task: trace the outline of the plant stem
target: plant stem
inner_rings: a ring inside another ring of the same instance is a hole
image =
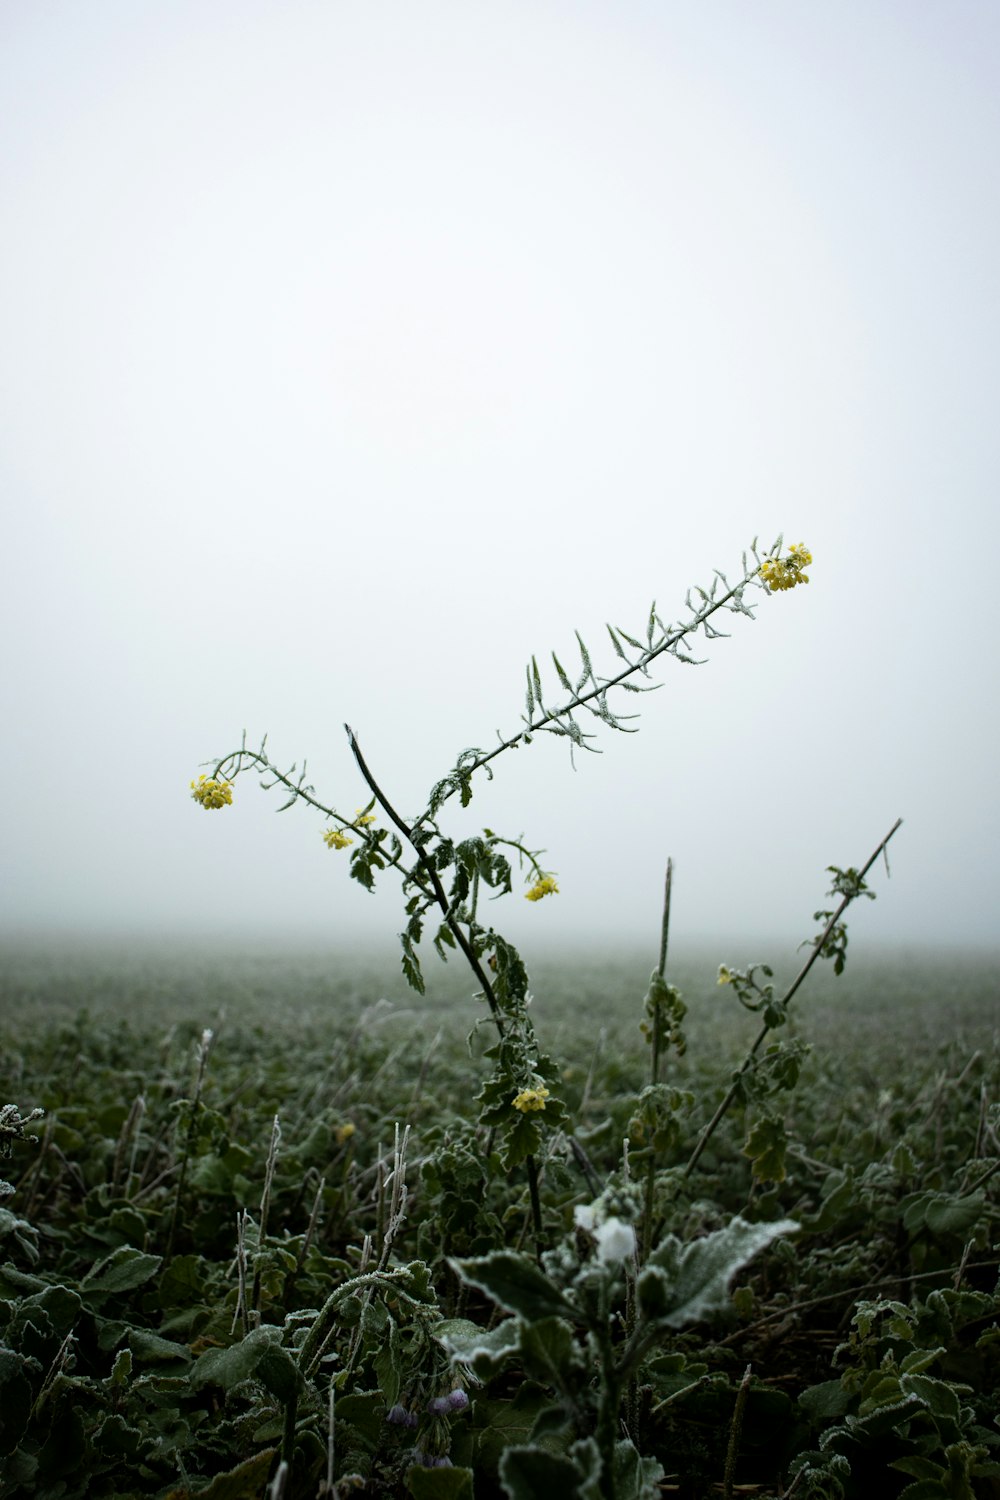
[[[744,1414],[750,1386],[751,1367],[748,1363],[737,1391],[736,1400],[731,1423],[730,1434],[726,1457],[723,1482],[723,1500],[732,1500],[734,1489],[734,1474],[738,1454]]]
[[[201,1096],[209,1053],[213,1039],[212,1029],[205,1029],[202,1033],[198,1053],[199,1065],[195,1089],[190,1105],[190,1112],[178,1177],[164,1259],[169,1261],[172,1253],[179,1220],[181,1200],[184,1188],[188,1164],[193,1147],[197,1120],[201,1107]]]
[[[643,1262],[648,1256],[651,1246],[656,1167],[656,1153],[651,1143],[646,1170],[644,1205],[641,1243]],[[657,971],[661,980],[665,977],[668,946],[672,877],[672,859],[668,857],[666,869],[658,967]],[[655,1086],[659,1081],[661,1048],[660,999],[657,991],[654,995],[651,1071],[651,1083]]]
[[[536,1257],[540,1260],[545,1247],[544,1241],[540,1200],[537,1162],[534,1155],[528,1155],[525,1159],[528,1178],[530,1203],[536,1248]]]
[[[413,830],[394,809],[374,779],[366,763],[351,726],[344,725],[353,754],[363,777],[382,809],[415,850],[421,868],[432,886],[435,898],[443,913],[444,919],[481,986],[488,1002],[494,1022],[501,1038],[505,1035],[500,1007],[491,983],[462,929],[453,915],[445,892],[437,872],[420,843],[414,839]]]
[[[351,726],[344,724],[356,762],[371,792],[388,817],[416,851],[419,863],[434,891],[435,898],[443,913],[444,919],[482,988],[490,1007],[493,1020],[501,1040],[506,1036],[502,1011],[491,983],[465,933],[454,916],[438,874],[419,841],[414,838],[414,830],[405,822],[385,796],[368,767]],[[526,1158],[533,1226],[536,1240],[536,1251],[540,1257],[544,1246],[541,1211],[538,1190],[537,1162],[532,1154]]]
[[[665,879],[664,897],[658,970],[661,979],[665,977],[668,946],[672,879],[672,858],[668,857]]]
[[[689,1176],[737,1093],[742,1079],[752,1064],[753,1059],[772,1027],[765,1023],[737,1073],[730,1088],[702,1133],[684,1170],[684,1177]],[[812,951],[780,1002],[785,1008],[803,982],[821,952],[826,940],[853,899],[854,895],[846,895],[829,919],[823,931],[813,942]],[[903,822],[899,817],[876,848],[859,873],[860,883]]]

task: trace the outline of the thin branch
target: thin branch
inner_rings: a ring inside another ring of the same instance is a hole
[[[485,766],[503,752],[524,742],[537,732],[564,719],[577,708],[587,706],[595,699],[603,698],[611,688],[624,684],[638,672],[648,676],[648,666],[661,655],[674,650],[685,638],[704,626],[711,616],[741,595],[745,588],[760,571],[759,567],[745,573],[744,578],[716,601],[705,596],[707,602],[686,625],[680,626],[655,645],[643,650],[638,662],[630,663],[615,676],[599,682],[585,693],[573,695],[572,700],[563,707],[545,711],[540,719],[526,722],[526,728],[503,740],[491,751],[478,753],[462,770],[463,780]],[[533,695],[539,707],[543,707],[539,681],[536,674]],[[439,799],[439,805],[453,795],[458,786],[451,786]],[[749,606],[736,605],[737,610],[750,614]]]
[[[732,1103],[743,1078],[765,1038],[773,1028],[765,1023],[736,1075],[730,1088],[702,1133],[684,1170],[684,1177],[689,1176],[719,1124]],[[781,1001],[782,1009],[786,1006],[802,984],[809,971],[819,956],[826,941],[855,895],[845,895],[839,906],[829,919],[823,932],[814,940],[812,951]],[[903,822],[899,817],[859,872],[859,886],[875,861],[885,850],[889,842]]]

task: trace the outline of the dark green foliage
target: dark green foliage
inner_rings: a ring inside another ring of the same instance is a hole
[[[641,964],[588,973],[564,966],[535,978],[561,1066],[533,1051],[532,1077],[551,1091],[544,1110],[490,1134],[512,1105],[507,1077],[527,1056],[515,1025],[501,1041],[433,1042],[451,1002],[438,997],[425,1018],[314,996],[304,976],[276,1009],[271,980],[257,1009],[218,1024],[208,1057],[202,1031],[157,997],[148,1014],[113,1002],[76,1015],[36,994],[2,1035],[1,1085],[39,1139],[12,1134],[5,1170],[15,1189],[0,1212],[0,1496],[8,1500],[149,1496],[157,1500],[262,1500],[281,1460],[288,1462],[287,1500],[312,1500],[326,1474],[331,1383],[340,1495],[488,1500],[519,1496],[694,1500],[719,1493],[742,1372],[752,1369],[733,1479],[736,1493],[843,1497],[991,1497],[1000,1483],[1000,1299],[997,1294],[998,1061],[988,980],[979,1005],[936,1002],[948,973],[909,976],[904,1013],[887,978],[790,1008],[780,1037],[758,1051],[695,1170],[684,1173],[692,1142],[718,1099],[771,999],[749,992],[752,1016],[707,978],[687,980],[686,1053],[671,1038],[663,1082],[645,1086]],[[631,1285],[625,1260],[601,1263],[596,1235],[573,1220],[597,1195],[570,1145],[571,1129],[615,1219],[643,1214],[646,1152],[654,1156],[651,1248]],[[537,1263],[526,1178],[504,1162],[523,1128],[537,1154],[546,1257]],[[511,1014],[524,1002],[528,980],[516,951],[490,933],[491,975]],[[394,1122],[411,1125],[405,1213],[380,1264],[391,1208]],[[259,1224],[274,1114],[282,1124],[263,1236]],[[471,841],[460,860],[485,882],[487,849]],[[639,1184],[622,1176],[621,1140],[628,1136]],[[660,994],[660,1016],[679,1028],[680,1006]],[[186,1162],[173,1245],[167,1250],[181,1164]],[[590,1040],[605,1021],[613,1032],[596,1060]],[[243,1215],[244,1271],[237,1264],[237,1217]]]

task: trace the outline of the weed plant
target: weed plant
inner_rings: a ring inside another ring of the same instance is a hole
[[[608,627],[615,671],[601,675],[581,639],[573,676],[553,657],[558,707],[531,661],[520,728],[489,750],[464,750],[415,818],[400,815],[347,731],[369,800],[349,817],[321,801],[301,770],[281,770],[245,740],[191,785],[197,803],[230,816],[238,777],[251,773],[323,816],[322,838],[366,888],[393,874],[402,883],[402,974],[426,1004],[422,940],[472,971],[477,1009],[462,1028],[408,1035],[385,1008],[361,1008],[346,1028],[314,1010],[289,1028],[208,1015],[170,1028],[87,1011],[6,1030],[0,1144],[9,1181],[0,1213],[0,1496],[158,1496],[175,1500],[364,1495],[462,1500],[652,1500],[656,1495],[964,1499],[999,1494],[1000,1329],[996,1247],[1000,1116],[996,1036],[936,1045],[886,1086],[853,1057],[847,1021],[818,1056],[800,1027],[799,990],[821,960],[841,975],[847,956],[846,910],[869,889],[898,821],[859,867],[828,869],[829,897],[796,972],[781,984],[767,964],[719,968],[717,995],[753,1025],[743,1049],[706,1046],[669,967],[670,865],[655,965],[634,1014],[643,1050],[588,1043],[555,1059],[536,1038],[525,963],[486,915],[486,896],[511,895],[518,869],[534,902],[558,896],[558,879],[522,837],[450,829],[498,758],[550,732],[585,752],[599,731],[630,731],[618,694],[648,690],[659,658],[689,660],[697,638],[715,639],[726,613],[752,617],[752,601],[806,582],[807,549],[776,547],[688,599],[685,621],[666,625],[652,608],[643,636]]]

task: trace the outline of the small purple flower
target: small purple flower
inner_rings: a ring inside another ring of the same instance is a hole
[[[457,1388],[452,1390],[446,1399],[449,1410],[456,1413],[468,1409],[469,1405],[469,1399],[466,1393],[463,1389]]]
[[[439,1416],[445,1416],[451,1409],[449,1396],[439,1396],[431,1399],[428,1403],[427,1409],[432,1415]]]
[[[410,1411],[400,1403],[396,1403],[388,1412],[385,1419],[388,1424],[404,1426],[408,1428],[415,1428],[418,1424],[418,1418],[416,1413]]]
[[[426,1454],[423,1450],[415,1449],[413,1453],[414,1463],[418,1466],[429,1468],[436,1468],[453,1467],[450,1457]]]

